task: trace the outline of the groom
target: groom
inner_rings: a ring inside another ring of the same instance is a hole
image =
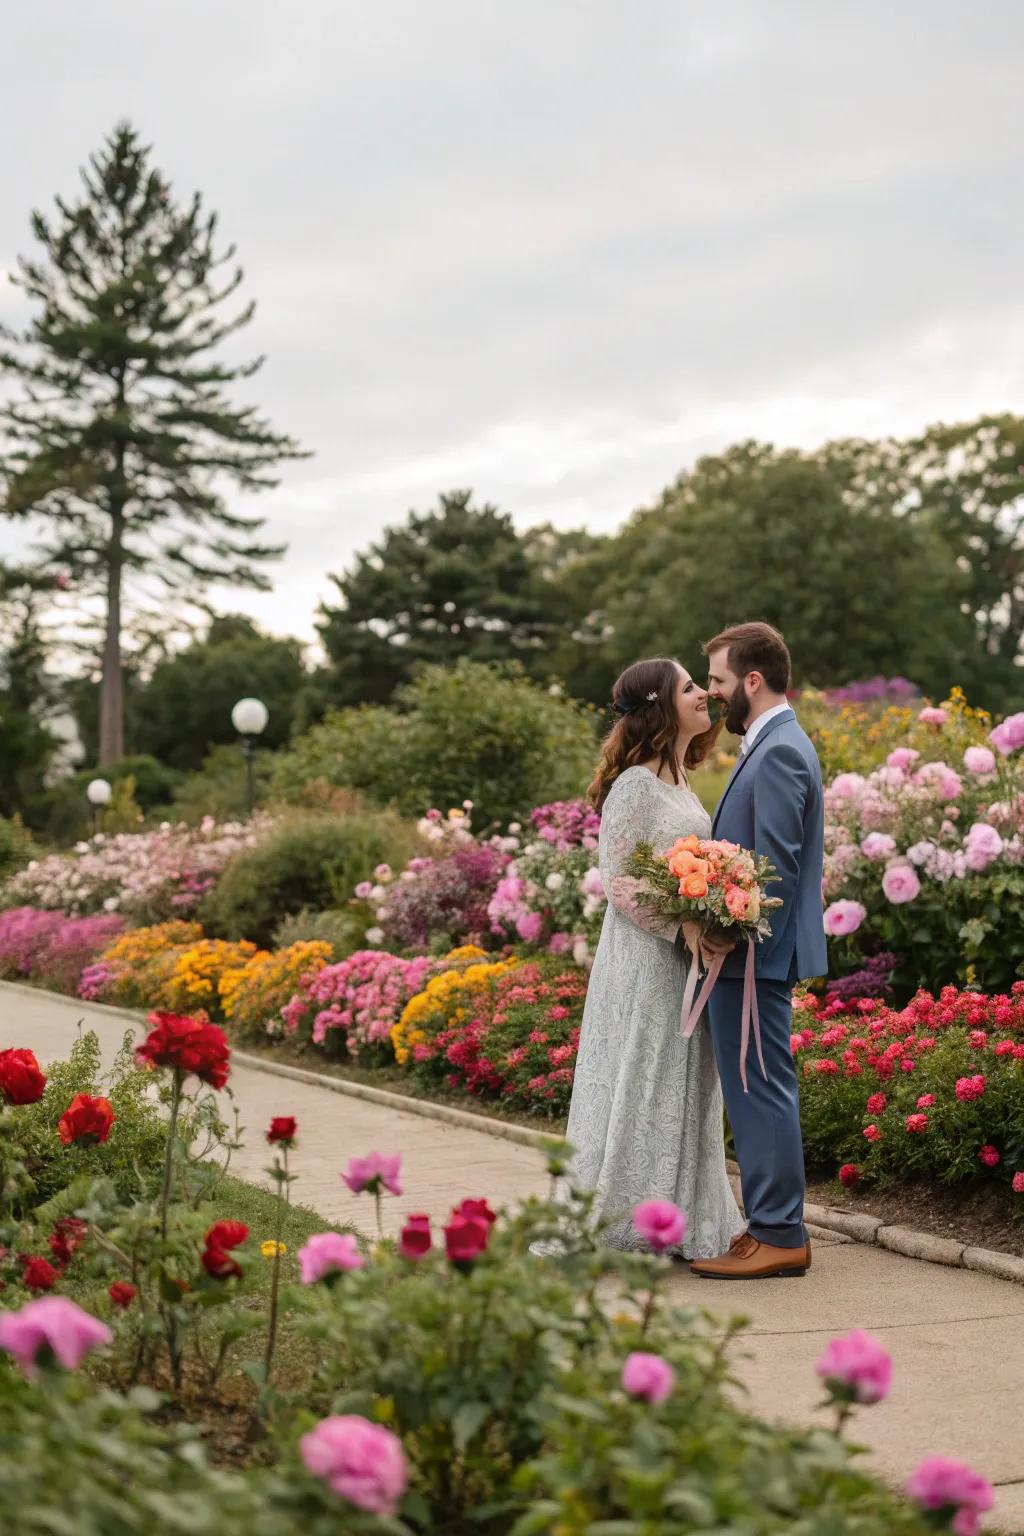
[[[782,635],[766,623],[752,622],[726,629],[702,647],[709,663],[709,693],[724,705],[727,730],[743,739],[739,758],[716,812],[713,835],[768,857],[778,874],[767,890],[785,904],[772,913],[772,935],[756,946],[755,981],[765,1072],[752,1052],[744,1092],[740,1063],[746,944],[729,954],[708,1006],[709,1023],[740,1169],[747,1229],[722,1257],[692,1263],[693,1272],[709,1278],[750,1279],[804,1274],[811,1264],[810,1242],[802,1219],[805,1184],[797,1078],[790,1045],[792,988],[796,981],[825,974],[827,961],[821,897],[824,817],[821,774],[815,751],[787,702],[792,663]]]

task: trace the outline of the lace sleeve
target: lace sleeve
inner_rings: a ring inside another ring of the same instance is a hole
[[[599,864],[606,897],[618,913],[644,931],[673,943],[679,931],[679,922],[658,917],[635,899],[640,882],[625,873],[627,861],[637,842],[656,840],[655,821],[657,787],[649,770],[643,769],[630,773],[613,786],[603,808],[599,844]]]

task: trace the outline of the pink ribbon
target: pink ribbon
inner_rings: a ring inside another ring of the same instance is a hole
[[[744,984],[742,1005],[739,1072],[744,1093],[748,1093],[746,1065],[751,1031],[754,1037],[757,1054],[763,1077],[768,1081],[763,1055],[755,978],[755,958],[754,941],[749,938],[744,974]],[[723,966],[727,954],[719,952],[714,957],[704,977],[703,985],[698,996],[699,960],[695,956],[689,968],[683,997],[681,1015],[681,1035],[684,1040],[690,1038],[706,1008]]]

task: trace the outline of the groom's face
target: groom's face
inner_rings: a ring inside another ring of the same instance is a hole
[[[737,677],[730,667],[728,647],[710,653],[708,659],[709,671],[708,694],[724,708],[724,724],[730,733],[737,736],[743,735],[746,729],[751,706],[744,680]]]

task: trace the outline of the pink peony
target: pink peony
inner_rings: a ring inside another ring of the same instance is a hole
[[[621,1386],[631,1397],[644,1399],[654,1405],[663,1402],[671,1393],[675,1383],[675,1373],[671,1365],[658,1355],[644,1352],[633,1352],[626,1359],[621,1376]]]
[[[742,888],[736,885],[728,885],[725,892],[725,902],[728,914],[738,921],[743,921],[746,917],[749,905],[749,896]]]
[[[920,757],[920,752],[910,748],[897,748],[888,754],[887,761],[888,766],[901,772],[907,772]]]
[[[316,1283],[326,1276],[362,1268],[366,1262],[359,1252],[355,1237],[351,1234],[326,1232],[310,1237],[307,1242],[297,1253],[302,1283],[308,1285]]]
[[[904,1485],[907,1495],[927,1511],[957,1511],[951,1527],[957,1536],[976,1536],[980,1529],[979,1516],[994,1506],[994,1490],[987,1480],[965,1463],[938,1456],[932,1456],[925,1459],[916,1469]]]
[[[1024,745],[1024,713],[1018,713],[1008,717],[990,732],[990,740],[1000,755],[1007,756]]]
[[[47,1350],[64,1370],[76,1370],[87,1353],[109,1343],[113,1336],[109,1328],[65,1297],[46,1296],[29,1302],[18,1311],[0,1314],[0,1348],[13,1357],[28,1376],[34,1374],[41,1353]]]
[[[881,1130],[876,1124],[872,1123],[864,1128],[863,1136],[871,1142],[876,1142],[881,1139]]]
[[[926,1131],[929,1123],[927,1115],[922,1113],[908,1115],[906,1118],[906,1129],[908,1133],[922,1133]]]
[[[398,1197],[403,1193],[399,1180],[401,1155],[386,1156],[373,1152],[366,1157],[350,1159],[348,1169],[340,1176],[353,1193],[358,1194],[368,1190],[376,1194],[386,1189]]]
[[[994,1167],[998,1165],[1000,1161],[1000,1154],[996,1148],[990,1144],[986,1144],[979,1149],[978,1156],[980,1161],[987,1167]]]
[[[852,900],[840,900],[833,902],[824,912],[824,925],[826,934],[833,937],[845,936],[855,933],[867,918],[866,908],[859,902]]]
[[[829,788],[833,797],[840,799],[856,799],[865,784],[864,777],[855,773],[842,773],[836,777]]]
[[[671,1202],[663,1200],[648,1200],[634,1207],[632,1217],[635,1228],[655,1252],[661,1252],[682,1242],[686,1232],[687,1218],[681,1209]]]
[[[937,727],[942,727],[947,723],[949,716],[945,709],[929,706],[922,709],[917,716],[920,723]]]
[[[918,1108],[923,1109],[932,1107],[935,1103],[935,1096],[931,1094],[924,1094],[918,1098],[916,1102]]]
[[[917,874],[910,864],[901,863],[890,866],[885,872],[882,883],[884,893],[889,901],[894,904],[903,904],[912,901],[919,895],[921,887]]]
[[[816,1371],[826,1382],[836,1395],[848,1401],[871,1404],[881,1401],[888,1395],[892,1378],[892,1359],[885,1349],[867,1332],[857,1329],[845,1336],[832,1339],[816,1364]]]
[[[885,1095],[879,1092],[871,1095],[866,1102],[866,1110],[869,1115],[874,1116],[882,1114],[886,1108],[887,1100]]]
[[[394,1516],[408,1484],[408,1469],[401,1441],[387,1429],[357,1415],[333,1415],[323,1420],[300,1440],[301,1457],[308,1471],[325,1482],[335,1493],[360,1509],[376,1516]]]
[[[979,775],[984,775],[994,772],[996,765],[996,759],[994,753],[988,748],[975,746],[966,748],[963,759],[965,766],[970,772]]]
[[[1012,1186],[1014,1193],[1024,1193],[1024,1172],[1016,1172],[1013,1178]]]
[[[891,835],[875,831],[868,834],[861,844],[861,851],[869,860],[883,860],[891,856],[896,850],[897,845],[895,840]]]
[[[970,1077],[962,1077],[957,1080],[955,1086],[955,1097],[962,1102],[969,1102],[980,1098],[984,1095],[986,1087],[986,1077],[980,1073]]]

